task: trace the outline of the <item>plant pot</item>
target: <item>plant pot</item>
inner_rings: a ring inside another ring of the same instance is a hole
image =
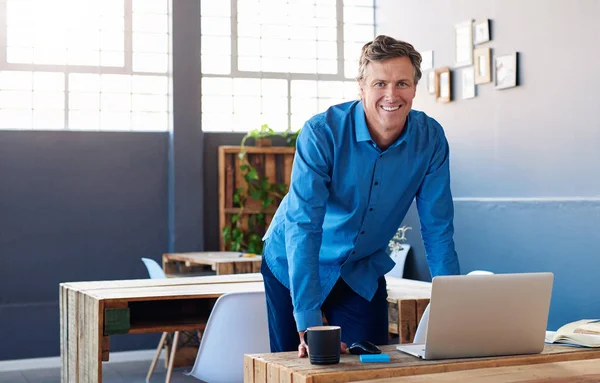
[[[272,145],[272,139],[266,138],[259,138],[255,139],[255,146],[258,147],[271,147]]]
[[[402,244],[402,250],[390,252],[390,257],[396,264],[393,269],[386,275],[399,278],[403,278],[405,262],[407,256],[410,249],[410,245]]]

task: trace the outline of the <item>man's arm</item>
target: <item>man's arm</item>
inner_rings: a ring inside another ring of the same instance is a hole
[[[438,275],[453,275],[460,274],[460,269],[453,238],[454,230],[453,221],[454,213],[453,202],[450,187],[449,154],[449,149],[447,141],[440,127],[440,131],[434,152],[426,175],[420,187],[416,197],[417,207],[421,224],[421,230],[430,271],[432,278]]]
[[[319,253],[322,241],[322,228],[329,192],[331,162],[333,157],[333,145],[331,136],[320,125],[312,126],[307,123],[301,131],[297,140],[296,148],[285,220],[286,233],[285,234],[292,300],[294,307],[294,315],[298,330],[302,331],[311,326],[322,325],[321,303],[322,293],[319,272]]]

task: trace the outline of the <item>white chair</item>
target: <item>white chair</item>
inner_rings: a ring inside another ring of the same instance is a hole
[[[166,276],[162,268],[155,260],[147,258],[141,258],[146,267],[151,279],[164,279]],[[155,356],[153,359],[146,377],[146,382],[149,382],[157,363],[161,353],[166,344],[168,332],[163,332],[157,348]],[[179,331],[175,331],[173,337],[171,353],[170,357],[168,359],[167,373],[165,382],[170,383],[171,379],[174,361],[180,333]]]
[[[208,320],[200,345],[194,366],[191,371],[186,374],[206,382],[215,383],[226,383],[243,382],[244,376],[244,354],[261,353],[270,353],[270,346],[268,332],[266,301],[265,292],[236,292],[226,294],[218,298]]]
[[[424,311],[417,328],[413,342],[414,343],[425,343],[426,340],[428,321],[430,309],[429,303]],[[489,271],[479,270],[475,270],[468,273],[467,275],[488,275],[493,273]]]

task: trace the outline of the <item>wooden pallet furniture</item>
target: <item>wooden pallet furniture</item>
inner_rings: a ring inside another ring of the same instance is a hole
[[[225,293],[239,291],[263,291],[264,287],[261,274],[256,273],[181,278],[61,283],[59,292],[60,312],[61,374],[63,383],[96,383],[102,381],[102,361],[109,361],[110,335],[117,334],[167,332],[203,329],[217,298]],[[387,277],[388,283],[388,295],[399,301],[399,306],[403,305],[403,300],[416,300],[407,291],[423,294],[429,284],[424,282]]]
[[[162,257],[162,267],[168,277],[188,277],[201,275],[207,272],[214,272],[218,275],[240,274],[251,273],[259,273],[262,260],[262,256],[243,257],[241,252],[194,252],[192,253],[165,253]],[[195,338],[195,332],[187,332],[185,331],[180,333],[180,341],[172,363],[173,367],[186,367],[194,364],[198,350],[198,343]],[[167,342],[166,349],[165,368],[171,360],[170,356],[172,351],[172,342]]]
[[[221,275],[251,273],[256,273],[260,272],[262,257],[258,255],[250,257],[243,257],[241,252],[192,252],[190,253],[165,253],[162,257],[162,263],[163,269],[168,277],[177,277],[192,276],[197,273],[209,270],[216,272],[216,275]]]
[[[271,183],[290,185],[291,173],[295,151],[295,147],[257,147],[247,146],[243,148],[239,146],[220,146],[218,152],[219,216],[220,250],[226,250],[222,234],[223,228],[231,224],[232,214],[242,214],[241,221],[242,228],[248,227],[248,216],[265,213],[267,228],[280,201],[276,201],[264,213],[260,206],[260,201],[249,199],[243,209],[236,205],[233,197],[237,188],[247,189],[247,185],[240,170],[241,160],[238,155],[244,149],[248,162],[255,168],[260,176],[265,177]],[[267,231],[265,226],[261,231]]]
[[[415,336],[417,327],[426,308],[429,303],[431,295],[431,283],[386,276],[386,280],[388,293],[388,313],[389,333],[394,334],[399,336],[399,343],[412,343]]]
[[[245,355],[244,364],[244,383],[279,383],[287,382],[302,383],[351,382],[416,375],[431,374],[435,378],[425,381],[437,381],[438,373],[441,378],[448,372],[503,367],[523,366],[546,363],[593,359],[600,365],[600,349],[585,349],[554,345],[546,345],[544,350],[541,354],[442,360],[423,360],[397,351],[393,345],[381,346],[382,351],[390,356],[390,363],[361,363],[358,356],[347,354],[342,355],[339,364],[324,366],[311,365],[308,358],[299,359],[296,352]],[[475,381],[467,379],[458,379],[466,382]]]
[[[97,383],[102,381],[102,361],[108,361],[110,348],[110,335],[155,332],[193,331],[204,328],[216,299],[223,294],[240,291],[263,291],[264,287],[260,274],[236,274],[230,275],[182,278],[60,283],[60,335],[61,357],[61,383]]]
[[[500,383],[593,383],[600,382],[600,360],[596,359],[547,363],[514,367],[498,367],[437,374],[430,374],[406,377],[385,378],[362,381],[362,383],[423,383],[434,382],[438,383],[461,382]]]

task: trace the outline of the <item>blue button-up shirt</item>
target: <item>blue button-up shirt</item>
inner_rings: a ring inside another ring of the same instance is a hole
[[[357,294],[370,301],[378,286],[377,280],[393,268],[394,263],[387,253],[388,243],[402,222],[412,202],[416,198],[428,263],[432,277],[438,275],[459,274],[459,265],[453,242],[453,205],[450,187],[449,164],[449,149],[442,127],[433,119],[420,111],[410,110],[402,135],[388,148],[380,151],[368,132],[362,100],[334,106],[310,119],[302,129],[297,140],[289,192],[282,201],[265,235],[264,258],[276,278],[291,291],[296,323],[299,331],[322,323],[321,306],[340,276]]]

